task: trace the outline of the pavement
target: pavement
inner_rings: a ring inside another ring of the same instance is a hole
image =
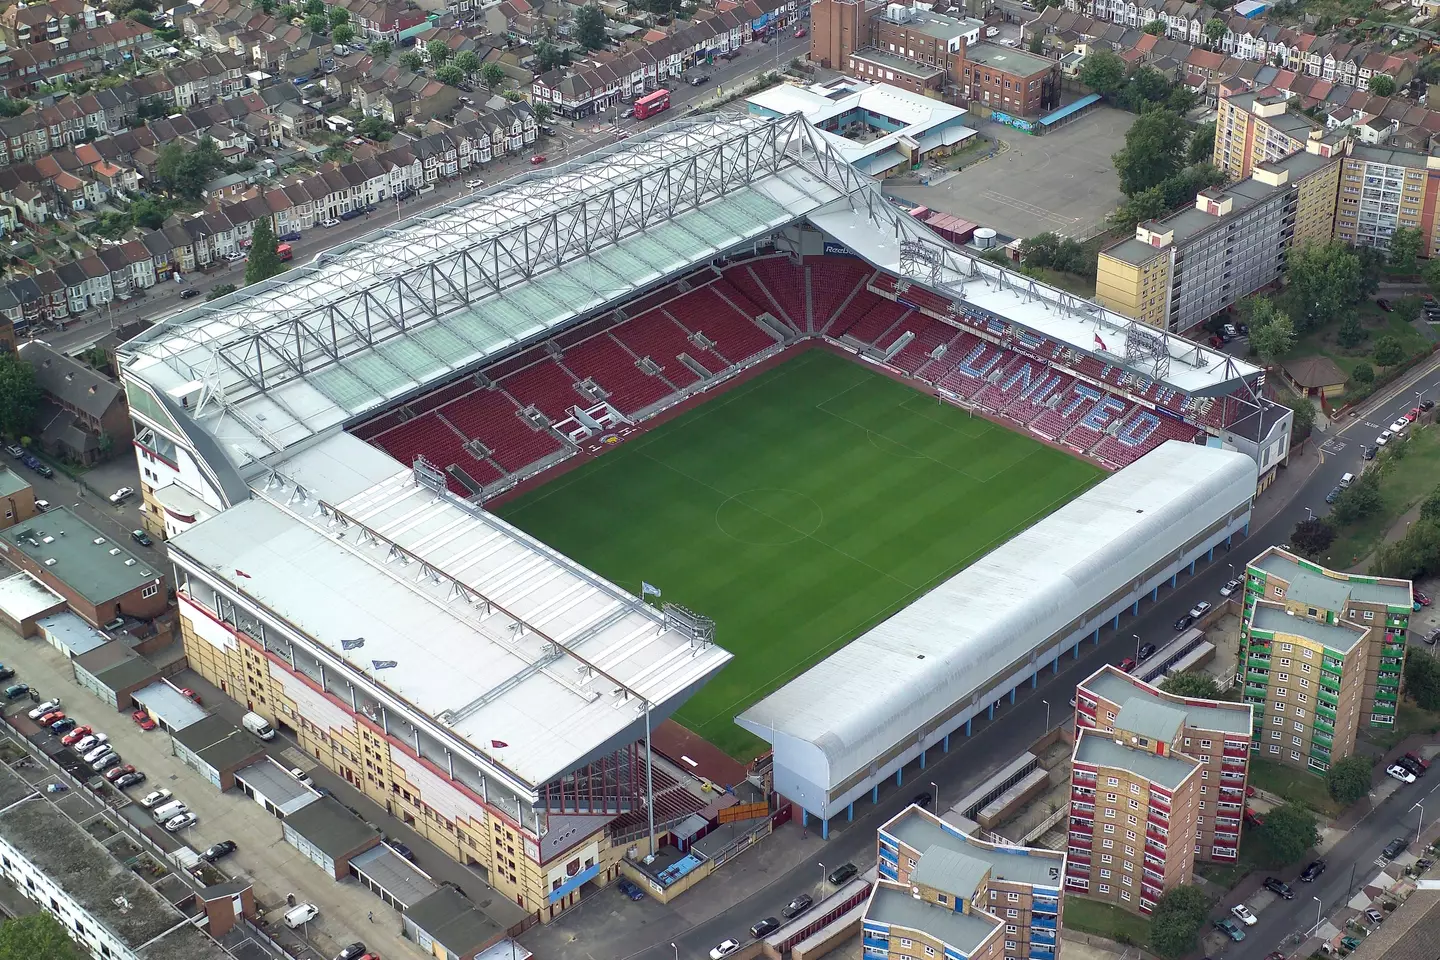
[[[1066,659],[1058,674],[1043,675],[1037,689],[1019,691],[1015,705],[1004,704],[992,722],[976,724],[971,738],[953,738],[948,755],[933,751],[923,772],[915,763],[903,770],[902,785],[883,785],[878,805],[857,802],[854,821],[832,820],[828,841],[792,822],[706,880],[700,889],[668,906],[649,899],[633,904],[611,888],[590,898],[552,923],[534,928],[520,938],[527,947],[550,960],[664,960],[705,957],[711,947],[730,936],[745,941],[749,927],[800,893],[820,893],[821,866],[852,862],[864,870],[875,863],[875,828],[904,808],[919,789],[936,793],[936,809],[979,785],[1037,739],[1048,726],[1069,721],[1068,701],[1076,684],[1100,666],[1132,655],[1138,642],[1163,643],[1173,638],[1172,622],[1200,599],[1216,600],[1220,586],[1264,547],[1288,541],[1292,528],[1310,512],[1325,514],[1324,496],[1345,472],[1360,472],[1362,447],[1372,440],[1372,424],[1391,421],[1415,405],[1417,391],[1440,398],[1440,357],[1436,357],[1375,395],[1356,413],[1326,432],[1317,432],[1255,504],[1250,536],[1180,581],[1154,604],[1142,604],[1139,617],[1122,616],[1119,629],[1104,629],[1099,645],[1084,645],[1079,659]],[[1331,854],[1331,863],[1373,860],[1406,818],[1415,823],[1409,806],[1431,788],[1424,783],[1401,788],[1383,799],[1339,841]],[[1301,924],[1301,915],[1315,908],[1298,900],[1272,905],[1246,942],[1222,949],[1219,955],[1239,960],[1260,960]],[[1313,887],[1330,904],[1344,900],[1344,872],[1336,868]]]

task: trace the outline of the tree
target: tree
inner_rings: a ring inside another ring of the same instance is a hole
[[[1126,67],[1124,60],[1110,50],[1099,50],[1086,56],[1079,66],[1078,80],[1092,91],[1103,96],[1113,96],[1121,90],[1125,83]]]
[[[279,7],[276,12],[276,16],[284,21],[288,22],[299,16],[299,10],[297,6],[288,3]]]
[[[355,39],[356,35],[355,29],[347,23],[342,23],[332,27],[331,32],[331,38],[334,43],[342,46],[347,45]]]
[[[1381,97],[1390,97],[1396,92],[1396,84],[1393,78],[1384,74],[1374,74],[1369,81],[1369,92]]]
[[[1379,511],[1383,504],[1378,481],[1378,470],[1367,470],[1354,480],[1349,487],[1344,490],[1333,506],[1330,518],[1337,524],[1346,525],[1373,515]]]
[[[463,50],[456,54],[452,61],[466,76],[473,76],[482,70],[482,60],[473,50]]]
[[[1033,54],[1039,55],[1043,55],[1043,41],[1041,33],[1038,30],[1032,33],[1028,46],[1028,50]]]
[[[328,11],[328,20],[331,28],[350,23],[350,16],[349,11],[342,7],[337,7]]]
[[[1310,400],[1287,391],[1277,393],[1277,398],[1293,411],[1293,421],[1292,444],[1307,437],[1313,428],[1315,421],[1315,408]]]
[[[1416,266],[1416,261],[1424,246],[1424,236],[1420,229],[1415,227],[1399,227],[1390,236],[1389,254],[1388,259],[1390,264],[1407,272],[1413,272]]]
[[[213,301],[234,292],[237,288],[235,284],[228,283],[215,286],[207,295],[207,301]]]
[[[552,119],[553,113],[549,105],[544,101],[532,103],[532,109],[534,114],[539,122],[544,123]]]
[[[445,84],[452,86],[458,86],[464,82],[465,76],[462,70],[452,64],[446,64],[438,68],[435,72],[435,78]]]
[[[1382,367],[1391,367],[1405,359],[1405,351],[1403,345],[1395,335],[1386,334],[1379,337],[1375,340],[1372,355],[1375,363]]]
[[[1119,227],[1132,229],[1135,224],[1163,216],[1169,209],[1166,199],[1166,192],[1164,186],[1156,186],[1136,194],[1125,200],[1120,207],[1109,219]]]
[[[41,396],[41,392],[36,382],[33,367],[12,351],[0,352],[0,430],[15,439],[28,435],[35,421]]]
[[[387,40],[380,40],[370,45],[369,49],[372,57],[377,62],[382,62],[388,60],[393,51],[393,44]]]
[[[18,116],[25,112],[31,105],[28,101],[21,99],[12,99],[8,97],[0,96],[0,117],[8,118]]]
[[[1169,675],[1160,685],[1161,690],[1179,696],[1206,699],[1219,699],[1221,691],[1213,678],[1205,673],[1189,671]]]
[[[1274,365],[1293,348],[1295,337],[1293,324],[1288,315],[1277,311],[1265,325],[1258,326],[1252,325],[1250,332],[1250,344],[1262,361],[1269,365]]]
[[[1138,66],[1130,72],[1126,79],[1126,84],[1119,98],[1128,108],[1138,113],[1143,112],[1148,106],[1165,100],[1170,91],[1171,83],[1161,72],[1149,66]]]
[[[171,192],[189,199],[197,199],[216,171],[223,167],[223,161],[213,140],[205,136],[196,148],[187,150],[180,140],[173,140],[161,150],[155,169],[156,178]]]
[[[64,926],[49,913],[39,912],[7,920],[0,927],[0,960],[80,960],[87,955],[80,950],[71,938]]]
[[[490,62],[482,67],[480,72],[482,80],[489,89],[494,90],[502,86],[506,79],[506,75],[498,63]]]
[[[1323,553],[1335,540],[1335,530],[1325,519],[1318,517],[1311,517],[1297,523],[1292,532],[1290,542],[1300,554],[1313,558]]]
[[[383,142],[392,139],[393,132],[389,124],[381,117],[367,117],[356,123],[355,132],[361,136],[379,142]]]
[[[1406,694],[1423,709],[1433,711],[1440,710],[1440,662],[1433,657],[1422,653],[1415,653],[1405,658],[1404,677]]]
[[[1362,361],[1357,363],[1352,369],[1350,379],[1358,385],[1368,385],[1373,383],[1375,377],[1373,369],[1369,364]]]
[[[1299,315],[1295,317],[1297,332],[1305,333],[1325,325],[1340,315],[1345,307],[1355,304],[1365,295],[1364,271],[1360,258],[1342,241],[1322,243],[1309,243],[1291,252],[1287,260],[1286,291]]]
[[[1279,865],[1287,865],[1300,860],[1319,842],[1318,822],[1313,812],[1303,805],[1292,802],[1287,802],[1271,809],[1265,816],[1265,821],[1260,830]]]
[[[1224,20],[1217,17],[1211,19],[1206,22],[1203,29],[1206,40],[1213,46],[1215,45],[1223,38],[1227,31],[1227,26]]]
[[[1207,923],[1210,900],[1202,889],[1193,885],[1182,885],[1167,891],[1156,904],[1151,917],[1151,945],[1161,957],[1178,958],[1195,949],[1197,936]]]
[[[1187,152],[1187,159],[1192,164],[1209,163],[1213,157],[1215,134],[1215,123],[1212,121],[1198,126],[1191,138]]]
[[[1421,519],[1434,522],[1440,522],[1440,486],[1437,486],[1425,500],[1421,502],[1420,515]]]
[[[269,15],[274,13],[276,6],[275,0],[261,0],[260,6],[263,13]]]
[[[553,43],[548,40],[541,40],[533,47],[540,73],[544,73],[569,63],[569,56],[567,52],[563,51]]]
[[[1121,190],[1127,197],[1160,184],[1180,171],[1189,134],[1186,124],[1179,115],[1163,109],[1153,109],[1141,115],[1126,133],[1126,147],[1112,157],[1119,176]]]
[[[576,40],[587,49],[594,50],[602,48],[606,44],[605,25],[606,21],[605,14],[597,4],[586,4],[576,14],[574,20]]]
[[[1363,798],[1369,792],[1372,775],[1371,762],[1362,755],[1353,754],[1334,762],[1326,775],[1327,792],[1341,806],[1347,807]]]
[[[401,66],[412,71],[417,71],[423,66],[423,58],[418,52],[411,50],[400,55],[399,62]]]
[[[1424,269],[1423,274],[1426,283],[1430,288],[1432,292],[1440,291],[1440,257],[1429,261]]]
[[[1027,264],[1039,267],[1049,267],[1053,262],[1056,249],[1061,239],[1055,232],[1045,232],[1033,236],[1022,241],[1020,249],[1022,261]]]
[[[1144,33],[1156,36],[1163,36],[1166,32],[1166,22],[1163,20],[1153,20],[1146,24],[1142,29]]]
[[[324,0],[305,0],[303,7],[304,15],[324,15],[326,11],[326,6]]]
[[[1341,346],[1348,348],[1354,348],[1364,341],[1368,335],[1357,312],[1350,310],[1341,317],[1337,333],[1337,340]]]
[[[311,34],[322,35],[326,32],[328,25],[328,21],[323,14],[310,14],[305,17],[305,27]]]
[[[283,272],[286,268],[278,254],[278,242],[269,220],[263,218],[258,223],[253,233],[251,246],[247,262],[244,281],[246,285],[260,282]]]
[[[451,51],[445,41],[437,39],[429,42],[425,47],[426,55],[431,63],[437,67],[447,62],[451,56]]]

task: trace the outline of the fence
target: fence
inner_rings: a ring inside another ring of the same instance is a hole
[[[1067,802],[1058,807],[1056,811],[1035,827],[1030,830],[1021,838],[1019,845],[1026,846],[1041,837],[1067,818],[1069,814],[1069,803]]]

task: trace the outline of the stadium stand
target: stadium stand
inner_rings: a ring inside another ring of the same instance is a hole
[[[478,440],[492,451],[492,459],[508,472],[512,472],[559,451],[562,445],[553,432],[532,427],[521,418],[519,406],[511,396],[499,389],[480,389],[452,402],[442,409],[446,419],[467,436]]]
[[[712,352],[725,360],[728,365],[736,364],[768,347],[775,346],[775,341],[709,286],[696,289],[668,305],[666,311],[686,328],[707,338],[713,343]]]
[[[682,353],[693,359],[699,351],[689,338],[689,334],[663,310],[655,309],[617,328],[613,332],[617,340],[641,358],[647,357],[659,366],[667,380],[682,388],[699,381],[700,377],[684,365],[679,358]]]
[[[748,273],[753,276],[761,289],[769,292],[794,327],[800,331],[806,330],[806,293],[802,283],[796,282],[804,278],[798,276],[793,264],[783,257],[757,259],[746,269],[729,271],[733,274]]]
[[[875,271],[863,262],[843,257],[821,259],[807,264],[805,268],[805,283],[810,292],[813,319],[816,331],[828,332],[828,326],[841,306],[849,302],[858,289],[867,283]]]
[[[660,377],[644,372],[621,344],[607,333],[601,333],[570,349],[563,358],[564,366],[582,378],[590,378],[607,392],[609,402],[626,414],[632,414],[675,392],[675,387]]]

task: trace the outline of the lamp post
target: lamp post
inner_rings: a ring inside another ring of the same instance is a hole
[[[1417,821],[1417,826],[1416,843],[1419,844],[1423,825],[1423,800],[1413,804],[1411,809],[1419,809],[1419,818]]]
[[[1131,634],[1136,643],[1135,656],[1136,663],[1138,664],[1139,660],[1139,655],[1141,643],[1141,639],[1138,634]]]
[[[825,866],[822,862],[818,862],[821,872],[821,878],[820,891],[823,896],[827,883],[827,876]]]
[[[673,942],[671,942],[672,949],[675,951],[675,960],[678,960],[678,946]]]
[[[1322,921],[1321,913],[1323,904],[1321,900],[1318,896],[1311,896],[1317,904],[1317,921],[1313,932],[1317,932]]]
[[[1049,722],[1050,718],[1050,706],[1047,700],[1042,699],[1042,704],[1044,704],[1046,709],[1045,718],[1046,716],[1044,732],[1048,733],[1050,726]]]
[[[939,793],[937,784],[931,780],[930,784],[932,788],[932,795],[934,804],[936,809],[939,810]]]
[[[1305,508],[1307,513],[1307,518],[1306,516],[1307,521],[1313,519],[1313,512],[1310,507],[1306,506]]]

